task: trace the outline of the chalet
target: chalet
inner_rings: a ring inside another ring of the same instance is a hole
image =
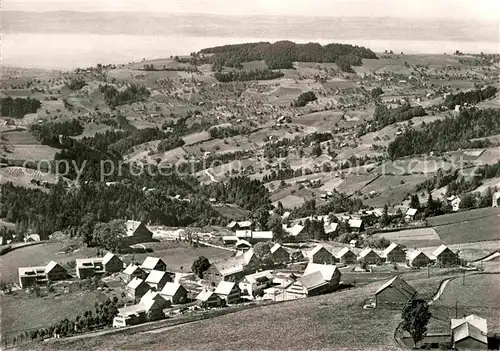
[[[410,221],[414,220],[416,215],[418,211],[419,210],[414,208],[410,208],[406,211],[405,215],[405,219],[406,221]]]
[[[453,347],[454,350],[488,350],[488,339],[487,335],[488,333],[487,320],[483,318],[474,315],[470,315],[460,319],[451,319],[451,328]]]
[[[282,263],[289,262],[290,260],[290,253],[281,245],[277,243],[270,249],[270,251],[272,259],[275,263]]]
[[[236,281],[244,276],[244,267],[241,259],[239,258],[233,257],[228,259],[212,263],[208,269],[208,270],[203,273],[204,279],[215,283],[219,283],[221,281]]]
[[[136,277],[131,280],[127,285],[125,289],[126,291],[127,296],[136,300],[136,301],[143,297],[150,289],[149,285],[145,283],[145,281]]]
[[[455,253],[445,245],[442,245],[436,249],[432,254],[433,258],[435,259],[436,263],[442,266],[447,266],[454,265],[458,264],[458,257],[456,253]]]
[[[226,302],[226,304],[231,304],[236,303],[240,301],[241,292],[239,286],[234,282],[220,281],[215,291],[215,295],[216,293],[221,299],[222,300]]]
[[[248,250],[252,248],[252,244],[251,244],[246,240],[242,239],[238,239],[238,240],[235,244],[235,248],[238,250],[244,251]]]
[[[126,234],[121,240],[121,245],[127,246],[139,243],[148,242],[152,241],[153,234],[142,222],[130,220],[126,222]]]
[[[285,290],[286,300],[290,300],[318,295],[323,293],[330,292],[338,288],[340,281],[341,274],[335,265],[326,265],[311,263],[309,263],[304,272],[303,276],[291,283]]]
[[[113,327],[117,328],[122,327],[139,324],[147,322],[161,319],[165,317],[163,310],[169,307],[170,305],[169,301],[165,300],[159,293],[150,291],[143,296],[138,304],[124,307],[118,309],[118,314],[114,318],[113,323]]]
[[[383,258],[385,258],[386,263],[393,263],[395,262],[402,263],[406,262],[406,254],[402,247],[399,245],[395,243],[391,243],[383,252],[381,256]]]
[[[415,297],[417,294],[416,290],[412,287],[398,275],[385,283],[379,288],[375,294],[376,306],[380,306],[384,305],[391,306],[396,306],[400,307],[404,305],[409,300]]]
[[[408,260],[408,265],[412,267],[423,267],[428,265],[432,262],[430,258],[420,250],[415,250],[411,252],[408,255],[407,262]]]
[[[352,233],[353,232],[360,232],[364,231],[364,225],[363,220],[359,219],[349,219],[348,222],[349,227]]]
[[[164,286],[168,283],[172,281],[172,279],[170,275],[166,272],[153,270],[148,275],[145,281],[154,291],[158,291],[162,290]]]
[[[363,261],[367,263],[368,264],[377,264],[381,262],[381,258],[375,251],[370,248],[365,248],[365,249],[361,251],[358,257],[358,261]]]
[[[170,282],[165,285],[161,291],[161,295],[167,300],[174,304],[184,303],[187,302],[187,296],[188,292],[181,284],[174,282]]]
[[[267,270],[245,276],[239,283],[239,287],[242,292],[246,292],[248,295],[252,296],[254,292],[265,289],[273,284],[273,278],[272,271]]]
[[[318,244],[316,247],[311,250],[303,252],[306,259],[313,263],[330,264],[335,263],[336,259],[334,255],[329,251],[322,246],[323,245]]]
[[[161,259],[156,257],[146,257],[146,258],[140,267],[145,271],[149,273],[150,272],[154,270],[159,271],[165,271],[167,270],[167,266],[165,262]]]
[[[120,272],[123,268],[123,263],[121,259],[117,256],[113,254],[108,252],[104,257],[98,257],[82,259],[76,259],[76,273],[79,279],[83,279],[97,275],[102,275],[115,273]]]
[[[116,273],[119,272],[123,270],[123,262],[119,257],[112,253],[108,252],[102,259],[102,263],[104,272],[108,274]]]
[[[134,279],[134,278],[138,278],[143,280],[147,278],[147,273],[142,269],[136,265],[132,264],[128,265],[125,270],[121,273],[121,277],[124,282],[127,283]]]
[[[356,254],[347,247],[344,247],[335,255],[338,261],[341,262],[345,264],[352,264],[357,262],[357,258]]]
[[[223,302],[223,300],[212,290],[205,290],[207,289],[203,290],[197,295],[196,299],[201,307],[207,308],[218,307],[222,306]]]
[[[287,232],[289,237],[293,239],[295,242],[306,241],[308,238],[305,232],[304,231],[304,226],[297,223],[293,226],[289,228],[285,225],[283,225],[283,229]]]
[[[19,284],[21,288],[24,288],[36,285],[45,284],[53,281],[62,280],[67,278],[67,271],[60,265],[56,261],[52,261],[45,266],[27,267],[18,267]]]

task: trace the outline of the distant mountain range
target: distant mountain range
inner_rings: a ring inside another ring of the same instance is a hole
[[[320,18],[298,17],[256,16],[237,17],[233,16],[176,14],[128,13],[106,12],[91,13],[85,12],[27,12],[5,11],[2,14],[2,32],[7,33],[89,33],[94,34],[155,35],[166,36],[170,35],[204,37],[241,37],[255,38],[260,37],[308,39],[314,42],[314,38],[381,40],[397,40],[495,42],[500,42],[498,22],[476,22],[423,20],[415,20],[395,18]]]

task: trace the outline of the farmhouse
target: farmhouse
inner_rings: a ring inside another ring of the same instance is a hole
[[[172,279],[170,275],[166,272],[153,270],[148,275],[145,281],[148,285],[156,291],[160,291],[167,283],[172,281]]]
[[[368,247],[363,250],[360,253],[357,260],[366,262],[368,264],[377,264],[381,262],[381,258],[375,251]]]
[[[409,300],[416,296],[417,294],[416,290],[412,287],[398,275],[393,278],[387,282],[383,284],[381,288],[375,293],[376,306],[381,306],[384,304],[388,306],[402,306]]]
[[[423,267],[428,265],[431,263],[431,259],[421,251],[419,250],[414,250],[408,254],[408,265],[414,267]]]
[[[447,266],[454,265],[458,264],[458,256],[450,249],[445,245],[442,245],[436,249],[432,254],[437,264],[441,265],[442,266]]]
[[[277,243],[270,249],[271,256],[274,262],[277,263],[284,263],[289,261],[290,259],[290,254],[284,247]]]
[[[357,259],[357,257],[355,253],[351,251],[348,247],[344,247],[335,255],[337,259],[341,262],[345,264],[351,264],[356,263]]]
[[[285,299],[289,300],[307,297],[317,295],[324,293],[330,292],[338,288],[340,281],[341,274],[335,265],[331,265],[309,263],[302,277],[301,277],[291,284],[285,289]]]
[[[360,232],[364,231],[364,224],[362,220],[360,219],[349,219],[348,222],[349,227],[352,232]]]
[[[263,242],[272,241],[273,237],[273,232],[271,231],[261,231],[241,230],[237,230],[236,233],[236,237],[241,240],[246,240],[251,243],[254,244],[259,242]]]
[[[331,223],[325,223],[324,226],[325,234],[331,234],[336,232],[338,228],[338,223],[333,222]]]
[[[239,286],[234,282],[220,281],[215,291],[215,294],[217,294],[221,300],[225,301],[227,304],[231,304],[236,303],[240,301],[241,292]]]
[[[40,284],[46,284],[51,281],[64,280],[67,276],[67,272],[61,265],[54,261],[50,261],[46,266],[28,267],[18,267],[19,284],[21,288],[24,288]]]
[[[104,257],[98,257],[83,259],[76,259],[76,273],[79,279],[83,279],[97,275],[101,275],[115,273],[120,272],[123,268],[123,263],[121,259],[117,256],[113,254],[108,252]]]
[[[402,247],[399,245],[395,243],[391,243],[383,252],[382,254],[382,258],[385,258],[386,262],[391,263],[395,262],[404,263],[406,260],[406,254]]]
[[[304,226],[297,223],[293,226],[289,228],[284,223],[283,228],[286,232],[287,232],[290,238],[297,242],[304,241],[308,239],[304,231]]]
[[[135,278],[146,279],[147,273],[142,269],[136,265],[132,264],[130,264],[121,274],[122,280],[126,283],[130,282],[131,280]]]
[[[181,284],[173,282],[168,282],[163,288],[161,291],[161,295],[167,300],[171,302],[172,304],[176,304],[183,303],[187,301],[187,296],[188,292]]]
[[[241,282],[240,280],[239,286],[240,290],[247,293],[248,295],[252,296],[254,292],[265,289],[272,285],[273,279],[272,271],[267,270],[245,276]]]
[[[252,226],[252,222],[250,221],[241,221],[239,222],[233,221],[229,223],[227,227],[228,228],[234,231],[241,230],[250,230]]]
[[[336,259],[334,255],[320,244],[319,243],[316,247],[308,251],[304,251],[303,253],[305,258],[309,260],[310,262],[315,263],[328,264],[332,264],[336,262]]]
[[[202,290],[197,296],[196,299],[201,307],[207,308],[218,307],[222,306],[222,300],[213,290],[209,290],[205,289],[206,290]]]
[[[148,242],[152,241],[152,236],[153,234],[142,222],[130,220],[126,222],[126,236],[121,239],[121,245],[127,246],[139,243]]]
[[[226,260],[219,261],[212,263],[208,269],[204,274],[204,279],[211,282],[218,283],[221,281],[236,281],[244,276],[244,271],[243,260],[238,257],[233,257]]]
[[[406,212],[405,216],[405,220],[408,221],[410,221],[414,220],[416,215],[418,211],[418,209],[413,208],[409,208]]]
[[[127,296],[136,300],[138,300],[144,296],[150,289],[149,285],[145,283],[145,281],[136,277],[131,280],[127,285],[125,289],[126,291]]]
[[[135,305],[128,306],[118,309],[118,313],[113,322],[113,327],[123,327],[161,319],[165,317],[163,310],[164,309],[169,307],[170,303],[162,297],[159,293],[150,291],[142,297],[139,303]]]
[[[161,271],[165,271],[167,270],[167,266],[165,262],[161,259],[156,257],[146,257],[146,258],[142,264],[141,267],[144,271],[149,272],[154,271],[152,270]]]
[[[487,335],[488,331],[486,319],[474,315],[470,315],[460,319],[451,319],[451,327],[453,347],[457,350],[488,350],[488,339]]]
[[[235,245],[235,247],[237,250],[244,251],[248,250],[252,248],[252,244],[251,244],[247,241],[242,239],[238,239],[238,240]]]

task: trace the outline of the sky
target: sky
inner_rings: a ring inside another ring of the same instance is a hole
[[[483,20],[500,21],[500,0],[87,0],[83,1],[73,0],[2,0],[3,10],[36,11],[83,11],[87,12],[104,11],[150,12],[163,13],[191,13],[246,16],[244,15],[275,15],[298,16],[344,17],[391,17],[425,19]]]

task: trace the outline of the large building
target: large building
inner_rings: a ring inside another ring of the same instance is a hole
[[[341,274],[335,265],[330,265],[309,263],[304,272],[303,276],[299,278],[287,286],[285,290],[285,299],[290,300],[318,295],[336,290],[339,286],[340,282]]]
[[[142,264],[141,264],[140,268],[147,272],[156,271],[167,271],[167,265],[161,258],[155,257],[146,257],[146,258]]]
[[[102,275],[115,273],[119,272],[123,270],[123,263],[121,259],[117,256],[113,254],[108,252],[104,257],[98,257],[82,259],[76,259],[76,273],[79,278],[83,279],[97,275]]]
[[[124,327],[161,319],[166,317],[162,310],[170,306],[170,302],[166,300],[157,292],[150,291],[141,298],[139,304],[128,306],[118,309],[118,313],[113,322],[113,327]]]
[[[303,252],[306,259],[313,263],[328,264],[332,264],[336,262],[337,260],[333,254],[324,247],[322,245],[318,244],[313,249],[306,251]]]
[[[395,243],[391,243],[383,252],[381,256],[381,257],[385,259],[387,263],[402,263],[406,262],[406,254],[405,252],[401,246]]]
[[[174,304],[184,303],[187,302],[187,298],[188,292],[180,283],[174,282],[170,282],[165,285],[161,291],[161,295],[167,300]]]
[[[233,282],[220,281],[216,289],[215,290],[215,294],[217,294],[221,300],[225,301],[227,305],[228,304],[232,304],[240,302],[241,291],[237,283]]]
[[[409,300],[417,296],[417,291],[398,275],[397,275],[382,285],[375,294],[376,305],[379,306],[396,307],[401,308]]]
[[[350,248],[346,247],[344,247],[335,255],[338,261],[345,264],[352,264],[357,262],[357,256]]]
[[[166,272],[153,270],[147,276],[145,281],[150,287],[156,291],[158,291],[162,290],[165,285],[170,282],[172,282],[172,279],[170,275]]]
[[[54,261],[50,261],[46,266],[26,267],[18,267],[19,284],[21,288],[32,287],[30,286],[45,284],[54,281],[66,279],[68,275],[67,272],[61,265]]]
[[[132,245],[138,243],[151,242],[153,234],[142,222],[138,221],[128,220],[126,223],[126,235],[121,240],[121,245],[126,246]]]
[[[382,260],[380,256],[373,250],[370,248],[366,248],[360,252],[358,256],[358,260],[366,262],[368,264],[374,265],[375,264],[379,264]]]
[[[432,254],[437,264],[443,266],[450,266],[458,264],[458,257],[456,253],[455,253],[445,245],[442,245],[436,249]]]
[[[126,283],[130,282],[132,279],[137,278],[144,280],[145,280],[148,274],[148,273],[136,265],[132,264],[128,265],[122,273],[121,271],[121,276],[122,280]]]
[[[139,300],[140,299],[150,290],[150,286],[143,280],[138,278],[133,278],[127,285],[125,289],[126,291],[127,296],[135,300]]]
[[[487,338],[488,330],[486,319],[474,315],[470,315],[460,319],[451,319],[451,329],[453,346],[455,350],[488,350],[488,336]]]
[[[426,254],[419,250],[414,250],[408,254],[408,265],[412,267],[423,267],[428,265],[432,262],[431,260]]]
[[[277,243],[271,247],[270,251],[272,259],[275,263],[285,263],[290,261],[290,253],[281,245]]]

